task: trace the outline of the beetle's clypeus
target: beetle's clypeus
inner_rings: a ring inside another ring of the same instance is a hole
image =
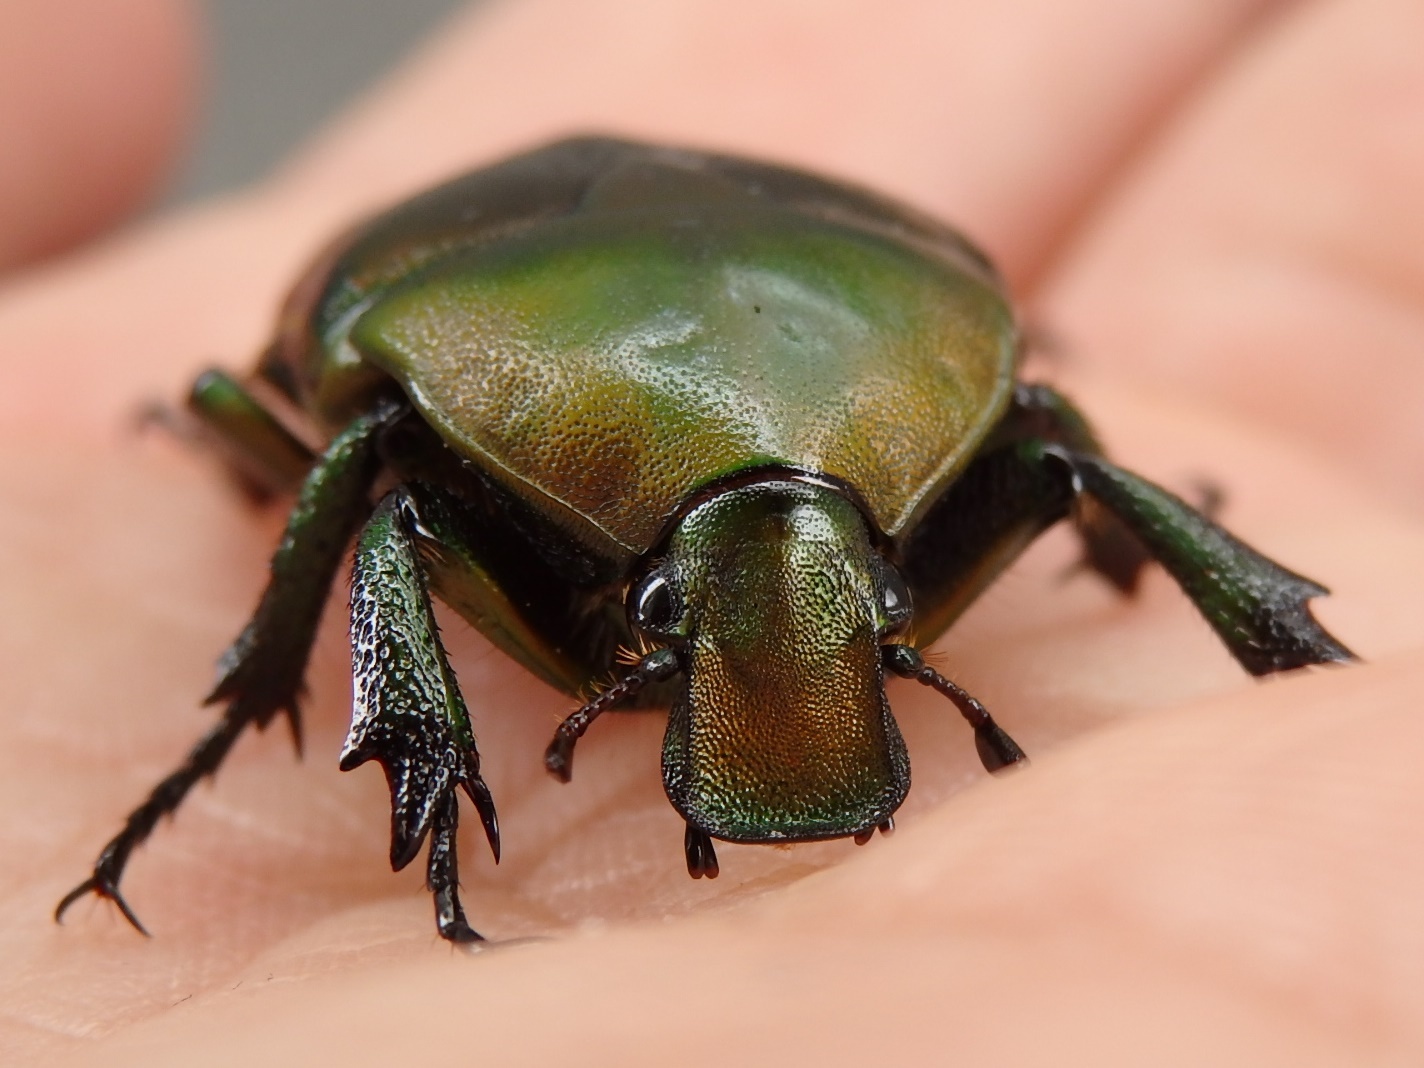
[[[376,218],[327,252],[297,286],[251,380],[209,371],[195,383],[189,407],[251,483],[298,495],[257,612],[222,659],[211,701],[225,708],[217,725],[139,807],[58,911],[90,892],[109,898],[138,926],[118,887],[130,854],[200,778],[215,771],[246,726],[298,715],[296,703],[318,619],[341,560],[355,539],[351,616],[355,709],[341,768],[379,761],[392,788],[392,866],[408,865],[428,838],[428,882],[444,938],[477,940],[457,897],[456,831],[461,791],[470,801],[498,858],[499,830],[468,714],[431,613],[433,593],[532,673],[573,695],[616,670],[621,678],[566,719],[547,751],[547,768],[567,781],[576,741],[601,712],[622,704],[670,705],[662,762],[667,796],[686,820],[685,855],[692,876],[717,874],[713,839],[755,843],[867,836],[889,826],[910,785],[908,755],[883,691],[887,671],[937,689],[965,716],[989,771],[1025,758],[977,700],[927,665],[904,635],[932,641],[1036,535],[1065,516],[1077,524],[1089,565],[1126,592],[1148,559],[1164,565],[1244,667],[1256,675],[1351,657],[1310,615],[1305,603],[1325,589],[1266,560],[1176,497],[1108,462],[1084,419],[1054,390],[1015,381],[1018,334],[1002,285],[986,258],[953,230],[867,192],[765,163],[604,139],[565,140],[452,181]]]

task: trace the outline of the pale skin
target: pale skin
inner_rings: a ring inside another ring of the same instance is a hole
[[[1424,1053],[1424,666],[1424,424],[1418,417],[1424,362],[1423,8],[1409,0],[1008,3],[526,0],[461,19],[270,181],[235,199],[135,225],[101,245],[72,247],[111,222],[160,175],[181,129],[195,69],[190,14],[174,0],[107,26],[96,3],[23,0],[0,14],[0,41],[23,42],[0,87],[27,164],[0,181],[0,346],[5,626],[0,644],[0,840],[3,844],[0,1041],[6,1063],[207,1064],[577,1063],[1348,1064],[1417,1062]],[[262,343],[280,292],[320,243],[352,219],[452,172],[571,130],[592,129],[759,154],[859,179],[960,224],[988,249],[1059,346],[1030,370],[1062,385],[1098,422],[1116,459],[1189,495],[1203,477],[1227,491],[1223,521],[1264,551],[1333,588],[1317,614],[1370,664],[1256,683],[1239,671],[1160,572],[1134,601],[1119,601],[1090,576],[1063,577],[1073,544],[1052,534],[931,652],[936,664],[984,701],[1034,758],[1027,771],[986,782],[959,717],[933,695],[896,682],[890,694],[910,746],[916,782],[893,839],[791,848],[722,847],[720,880],[694,883],[683,872],[681,829],[656,776],[660,716],[606,716],[584,740],[571,786],[546,776],[539,755],[569,700],[533,681],[452,617],[445,622],[504,827],[505,861],[494,869],[469,817],[462,841],[465,903],[494,948],[468,953],[438,942],[418,872],[386,870],[387,796],[377,770],[336,771],[350,698],[339,591],[313,663],[303,763],[280,730],[252,737],[135,859],[125,890],[156,937],[143,940],[104,902],[80,902],[57,928],[47,916],[129,809],[202,731],[210,664],[255,603],[281,512],[251,509],[202,455],[126,428],[145,400],[177,397],[204,362],[241,368]],[[64,34],[41,33],[64,7],[77,11]]]

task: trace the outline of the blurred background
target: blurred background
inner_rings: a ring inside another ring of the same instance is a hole
[[[189,154],[169,190],[168,203],[178,203],[230,189],[261,177],[318,126],[341,110],[343,104],[381,76],[446,17],[466,4],[465,0],[231,0],[205,0],[210,56],[203,112]]]

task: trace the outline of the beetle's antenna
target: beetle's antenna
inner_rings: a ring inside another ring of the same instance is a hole
[[[982,704],[953,682],[925,663],[920,653],[910,646],[902,644],[891,644],[882,647],[883,660],[886,668],[898,675],[930,687],[951,700],[974,730],[976,749],[986,770],[992,773],[1028,760],[1025,753],[995,721]]]
[[[545,754],[545,767],[563,782],[570,782],[573,752],[576,743],[598,716],[635,695],[649,683],[665,680],[681,669],[680,659],[672,650],[663,648],[650,652],[639,661],[632,671],[567,717],[559,726]]]

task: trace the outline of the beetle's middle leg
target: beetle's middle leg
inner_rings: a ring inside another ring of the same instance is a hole
[[[149,837],[160,818],[174,811],[197,782],[216,771],[243,730],[252,723],[264,728],[278,713],[286,714],[296,739],[300,741],[298,699],[317,625],[338,565],[353,532],[370,509],[368,494],[380,467],[376,442],[403,409],[398,404],[382,403],[373,413],[356,418],[331,444],[307,476],[281,542],[272,559],[270,579],[254,616],[219,662],[219,680],[206,702],[227,704],[219,724],[193,748],[182,765],[156,787],[99,855],[90,877],[65,896],[56,910],[56,920],[78,899],[91,892],[114,901],[136,929],[145,930],[119,893],[119,883],[132,851]]]
[[[1258,675],[1320,663],[1349,661],[1353,655],[1312,618],[1306,602],[1325,593],[1324,588],[1281,567],[1243,543],[1175,495],[1106,461],[1099,453],[1076,448],[1056,438],[1028,437],[997,446],[976,459],[933,507],[904,547],[903,573],[917,602],[934,608],[916,615],[917,630],[926,641],[939,634],[1043,529],[1085,505],[1098,509],[1136,543],[1143,558],[1157,561],[1170,573],[1243,667]]]

